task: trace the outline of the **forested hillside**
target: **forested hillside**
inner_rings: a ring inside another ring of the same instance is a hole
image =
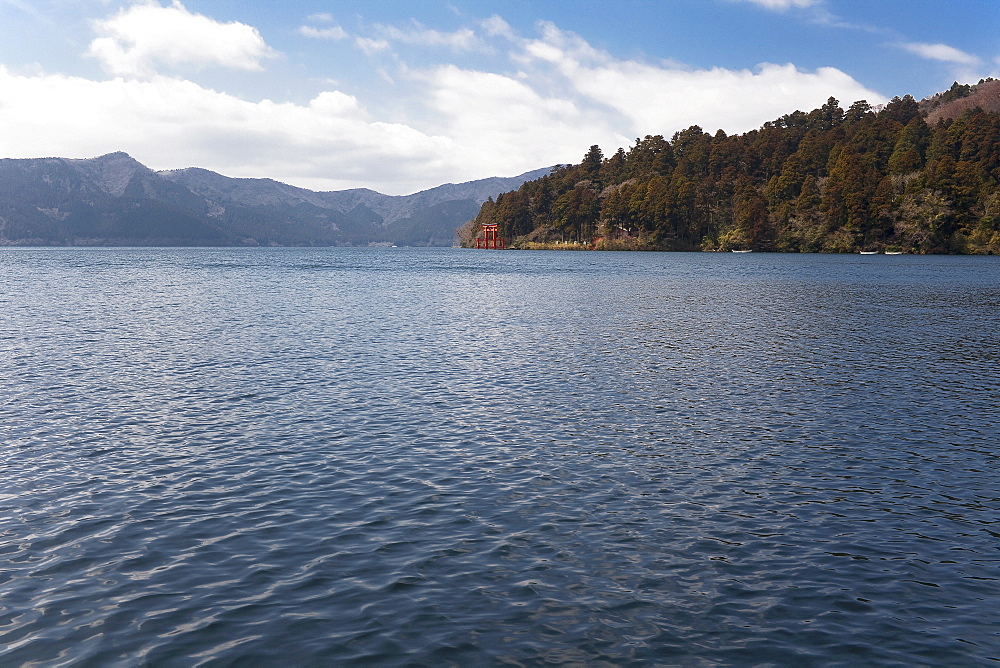
[[[883,250],[916,253],[1000,253],[1000,112],[994,103],[1000,95],[1000,81],[986,80],[975,86],[959,86],[919,104],[910,96],[895,98],[881,109],[860,100],[845,111],[833,97],[818,110],[791,113],[746,134],[730,137],[720,130],[712,135],[696,125],[674,134],[669,141],[662,136],[648,136],[606,158],[599,146],[592,146],[580,164],[564,166],[482,205],[479,215],[459,232],[464,242],[471,240],[485,223],[497,223],[509,244],[523,248],[570,244],[583,248],[687,250],[753,249],[793,252],[849,252]]]

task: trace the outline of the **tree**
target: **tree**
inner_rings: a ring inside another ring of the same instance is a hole
[[[871,105],[865,100],[861,100],[853,103],[844,114],[844,122],[849,125],[854,125],[872,119],[874,115]]]
[[[646,135],[645,139],[636,139],[636,145],[626,154],[626,178],[646,176],[651,172],[663,175],[669,174],[674,168],[674,157],[672,148],[662,135]]]
[[[874,189],[880,180],[875,171],[856,149],[852,143],[848,143],[839,153],[828,180],[822,200],[822,206],[827,215],[828,230],[832,232],[841,228],[859,242],[863,239],[869,220],[870,211],[869,202]],[[839,242],[839,249],[843,244]]]
[[[892,98],[888,105],[880,112],[879,116],[896,122],[903,126],[908,125],[914,118],[920,118],[919,106],[912,96],[906,95],[902,98],[897,96]]]
[[[603,153],[598,145],[592,145],[584,157],[581,166],[587,178],[597,179],[604,160]]]
[[[844,116],[844,111],[840,108],[838,100],[831,96],[822,107],[812,112],[808,115],[809,128],[822,132],[826,132],[838,126],[843,122]]]
[[[626,154],[623,148],[619,147],[614,155],[606,160],[600,170],[600,178],[601,182],[614,184],[619,183],[625,179],[627,160]]]
[[[894,174],[906,174],[920,170],[924,166],[925,155],[930,138],[930,131],[923,119],[918,114],[908,122],[899,135],[888,162],[888,172]]]
[[[572,239],[578,241],[590,240],[595,234],[600,211],[597,193],[589,187],[578,186],[559,197],[553,205],[554,222],[557,229],[564,235],[564,239]]]

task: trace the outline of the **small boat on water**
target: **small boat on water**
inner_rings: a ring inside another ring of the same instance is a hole
[[[860,254],[863,255],[867,255],[878,254],[878,251],[860,251]]]
[[[885,254],[888,255],[899,255],[904,253],[901,251],[886,251]]]
[[[740,250],[735,250],[735,249],[731,251],[734,253],[748,253],[752,252],[752,249]]]

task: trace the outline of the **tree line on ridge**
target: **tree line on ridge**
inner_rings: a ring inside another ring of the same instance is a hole
[[[858,100],[845,111],[834,97],[812,112],[796,111],[742,135],[710,134],[695,124],[670,138],[648,135],[607,158],[598,145],[592,146],[579,164],[558,166],[549,174],[485,202],[475,218],[458,231],[462,245],[469,245],[485,224],[496,223],[510,246],[524,248],[563,247],[666,250],[757,250],[791,252],[1000,253],[1000,113],[976,107],[929,125],[919,103],[908,95],[877,108]],[[970,95],[977,87],[956,84],[934,102],[938,105]]]

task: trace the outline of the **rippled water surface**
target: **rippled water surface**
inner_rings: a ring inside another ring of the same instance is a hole
[[[564,663],[682,665],[985,665],[1000,658],[1000,262],[997,258],[735,254],[554,253],[342,248],[338,249],[0,249],[0,665],[456,665]]]

